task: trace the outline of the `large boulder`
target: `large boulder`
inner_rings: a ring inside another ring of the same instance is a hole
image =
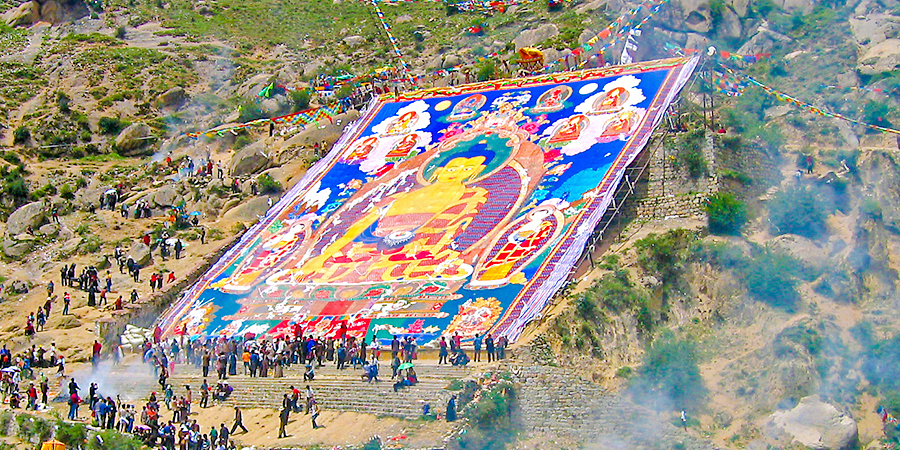
[[[255,197],[232,208],[222,215],[223,219],[230,221],[235,221],[248,222],[252,223],[257,221],[265,215],[269,208],[267,197]]]
[[[40,19],[40,4],[36,1],[28,1],[20,4],[18,7],[11,9],[4,14],[3,18],[6,24],[13,27],[20,26],[29,26]]]
[[[175,206],[180,201],[180,197],[173,186],[164,186],[151,193],[146,197],[147,201],[158,207],[166,207]]]
[[[26,232],[29,226],[33,230],[37,229],[42,225],[46,218],[46,210],[43,202],[34,202],[25,205],[15,210],[7,219],[7,231],[9,235],[14,236]]]
[[[868,188],[868,192],[872,199],[880,208],[880,218],[884,226],[896,232],[900,232],[900,158],[895,153],[887,151],[869,152],[858,162],[860,179]]]
[[[41,20],[47,22],[54,23],[58,23],[62,21],[63,17],[63,13],[62,8],[58,2],[53,0],[49,0],[44,2],[41,6],[40,10]]]
[[[533,47],[559,34],[558,28],[552,24],[545,24],[535,29],[522,31],[514,40],[516,49],[524,47]]]
[[[231,175],[236,177],[255,173],[266,168],[270,162],[269,156],[264,150],[264,146],[261,144],[252,144],[241,150],[231,159]]]
[[[774,31],[761,24],[757,29],[753,36],[738,49],[737,53],[742,54],[750,54],[771,52],[777,43],[787,43],[793,40],[790,37]]]
[[[858,61],[857,70],[864,75],[877,75],[885,73],[889,73],[900,69],[900,39],[891,38],[870,47]]]
[[[130,125],[119,133],[115,140],[116,152],[124,156],[139,156],[153,153],[153,148],[149,147],[150,139],[141,139],[150,136],[150,127],[143,123],[138,122]]]
[[[128,254],[130,256],[134,259],[134,261],[142,267],[146,267],[152,261],[151,251],[149,247],[141,242],[133,244]]]
[[[0,246],[4,255],[12,259],[19,259],[32,250],[34,243],[33,241],[19,241],[8,238],[4,240]]]
[[[181,86],[176,86],[159,95],[159,101],[162,106],[169,107],[180,105],[185,99],[186,95],[185,91]]]
[[[815,450],[842,450],[852,448],[856,445],[858,434],[857,424],[854,419],[840,411],[833,405],[822,401],[818,396],[810,396],[802,399],[797,406],[790,410],[777,411],[770,416],[770,421],[768,425],[769,434],[777,438],[785,437],[791,441]]]
[[[363,44],[366,40],[362,36],[356,35],[351,36],[343,37],[342,41],[347,45],[351,47],[355,47]]]

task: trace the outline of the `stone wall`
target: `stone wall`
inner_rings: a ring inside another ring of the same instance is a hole
[[[708,163],[707,176],[692,178],[684,168],[677,166],[675,158],[676,150],[661,145],[649,156],[650,160],[647,169],[637,186],[634,199],[626,213],[631,218],[646,220],[673,218],[694,218],[705,219],[706,215],[703,206],[705,199],[718,190],[718,176],[717,153],[714,148],[712,134],[708,131],[705,144],[702,149],[703,154]]]

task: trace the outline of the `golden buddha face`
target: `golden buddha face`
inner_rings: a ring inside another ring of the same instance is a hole
[[[484,155],[470,158],[455,158],[451,160],[443,167],[436,169],[434,175],[437,182],[450,183],[456,183],[463,182],[476,176],[484,170],[484,166],[485,159]]]

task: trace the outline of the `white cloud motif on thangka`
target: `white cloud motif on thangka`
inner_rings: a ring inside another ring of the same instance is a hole
[[[429,125],[431,116],[427,111],[430,106],[425,102],[420,100],[412,103],[398,110],[396,114],[386,119],[380,123],[372,127],[372,131],[380,136],[402,135],[417,130],[423,129]]]
[[[302,205],[308,210],[317,210],[322,208],[327,203],[332,191],[330,187],[320,191],[321,184],[321,180],[318,180],[304,196],[302,200]]]
[[[573,109],[578,114],[558,120],[544,130],[542,135],[549,137],[548,143],[559,147],[563,155],[571,156],[584,152],[596,144],[628,139],[636,132],[646,112],[645,108],[638,108],[633,106],[647,99],[638,86],[640,80],[632,75],[626,75],[606,84],[602,90],[590,96]]]
[[[406,134],[394,135],[381,138],[378,143],[359,164],[359,169],[368,174],[372,174],[378,172],[385,164],[405,159],[425,148],[426,144],[431,142],[432,135],[430,132],[418,131],[413,131]]]
[[[606,84],[601,91],[589,97],[583,102],[574,108],[574,111],[589,115],[612,114],[620,111],[625,108],[634,106],[646,100],[642,90],[638,86],[640,80],[636,77],[632,75],[626,75]]]
[[[498,109],[500,105],[504,103],[509,103],[515,106],[521,106],[527,104],[530,100],[532,95],[530,91],[522,91],[518,92],[507,92],[499,96],[492,101],[491,106]]]

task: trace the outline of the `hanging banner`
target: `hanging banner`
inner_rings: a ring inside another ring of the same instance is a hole
[[[783,92],[770,87],[745,74],[740,73],[720,64],[730,75],[741,77],[751,84],[763,89],[766,93],[783,102],[788,103],[816,114],[827,117],[835,118],[866,127],[867,128],[883,132],[895,134],[900,134],[900,130],[867,123],[854,119],[848,117],[841,114],[828,111],[819,108],[809,103],[800,100]]]
[[[170,308],[158,322],[165,338],[175,335],[276,335],[293,326],[304,326],[320,337],[343,332],[388,344],[393,335],[415,337],[421,345],[434,345],[439,337],[457,334],[467,340],[485,332],[515,340],[565,283],[630,164],[636,159],[696,66],[697,59],[677,58],[637,64],[424,90],[380,97],[323,158]]]
[[[306,110],[282,116],[269,119],[260,119],[234,126],[213,129],[202,132],[195,132],[185,133],[186,136],[193,138],[204,136],[208,138],[220,137],[224,137],[226,133],[237,134],[238,131],[245,128],[261,126],[270,124],[292,126],[303,126],[315,123],[321,120],[327,120],[331,121],[334,116],[344,112],[344,106],[339,102],[334,104]]]
[[[391,29],[385,18],[384,14],[378,4],[378,0],[371,0],[371,3],[381,24],[396,55],[402,66],[403,70],[407,76],[409,82],[413,85],[417,84],[416,78],[412,76],[411,71],[408,64],[406,63],[400,50],[396,39],[391,32]]]

